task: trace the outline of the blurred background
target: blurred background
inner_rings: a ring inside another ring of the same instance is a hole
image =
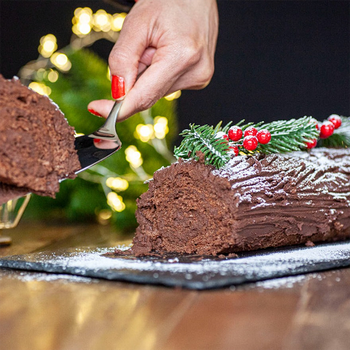
[[[221,119],[230,120],[244,117],[250,120],[269,120],[297,117],[307,114],[320,119],[331,113],[349,114],[349,46],[350,38],[349,1],[231,1],[219,0],[220,28],[216,58],[216,71],[211,84],[204,91],[184,92],[178,103],[180,128],[186,127],[189,122],[214,122]],[[117,10],[105,1],[32,1],[0,0],[1,55],[0,60],[0,71],[7,77],[17,74],[20,67],[38,56],[37,48],[40,37],[48,33],[56,34],[59,48],[66,46],[70,42],[73,12],[76,7],[90,7],[95,11],[101,8],[112,14]],[[92,47],[100,56],[106,59],[113,44],[102,40]]]
[[[178,133],[192,123],[213,125],[220,121],[268,121],[297,118],[308,114],[321,121],[333,113],[349,115],[350,101],[350,1],[231,1],[219,0],[220,28],[216,56],[216,70],[210,86],[200,91],[183,91],[163,99],[153,108],[130,119],[118,128],[124,146],[123,150],[91,171],[82,173],[77,180],[63,182],[56,200],[33,196],[25,215],[42,220],[97,221],[103,224],[112,223],[126,232],[134,230],[136,224],[134,216],[137,197],[148,188],[144,183],[158,167],[171,163],[173,146],[180,143]],[[77,131],[85,133],[95,129],[102,122],[86,112],[86,105],[91,99],[110,98],[107,59],[114,42],[117,38],[126,14],[109,1],[32,1],[0,0],[0,71],[7,79],[17,74],[25,84],[49,96],[58,104]]]

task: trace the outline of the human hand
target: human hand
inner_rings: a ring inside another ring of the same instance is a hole
[[[112,76],[112,98],[119,98],[125,88],[126,96],[121,109],[118,120],[122,120],[138,112],[149,108],[162,97],[178,90],[187,89],[201,89],[208,85],[214,72],[214,59],[218,30],[218,14],[216,0],[174,0],[170,1],[158,0],[139,0],[132,9],[126,18],[118,40],[110,53],[109,65]],[[91,102],[87,107],[101,115],[108,115],[114,101],[100,100]]]

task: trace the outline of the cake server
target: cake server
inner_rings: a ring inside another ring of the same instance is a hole
[[[115,101],[114,105],[105,122],[98,130],[89,135],[76,136],[75,141],[75,146],[81,166],[81,168],[75,172],[76,174],[89,168],[105,159],[120,149],[122,144],[117,134],[116,128],[116,124],[121,106],[124,98],[122,98]]]

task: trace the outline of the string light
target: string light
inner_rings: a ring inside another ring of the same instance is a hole
[[[122,28],[124,21],[126,17],[126,13],[118,13],[113,15],[111,23],[111,29],[114,31],[119,32]]]
[[[171,101],[175,99],[178,99],[181,95],[181,90],[179,90],[175,92],[168,95],[164,97],[167,101]]]
[[[130,164],[132,166],[135,168],[136,168],[142,165],[143,161],[141,154],[138,150],[134,145],[130,145],[132,146],[127,147],[125,151],[126,159]]]
[[[139,138],[142,142],[147,142],[150,140],[154,138],[154,132],[153,125],[149,124],[138,124],[136,128],[136,134],[135,136]]]
[[[106,181],[106,185],[110,188],[116,191],[125,191],[129,186],[129,182],[126,180],[122,178],[118,177],[109,177]]]
[[[57,49],[57,41],[56,37],[52,34],[48,34],[40,38],[40,44],[38,48],[39,53],[44,57],[47,58],[51,56],[53,52]]]
[[[168,119],[164,117],[159,116],[154,119],[155,124],[154,125],[154,129],[155,137],[159,139],[164,139],[168,132],[169,132],[168,123]]]
[[[30,88],[34,91],[42,95],[47,95],[47,96],[51,94],[51,88],[42,83],[35,82],[31,82],[28,87]]]
[[[50,82],[53,83],[57,81],[59,77],[59,75],[57,71],[51,69],[48,74],[47,77]]]
[[[114,192],[109,192],[107,196],[107,202],[110,207],[114,210],[118,212],[122,212],[125,208],[125,205],[121,196]]]
[[[98,10],[93,16],[93,29],[96,31],[100,31],[107,32],[111,30],[111,28],[112,16],[109,14],[104,10]]]
[[[87,7],[83,8],[77,8],[74,12],[74,16],[72,20],[73,25],[72,29],[73,33],[80,37],[84,36],[90,33],[92,28],[93,14],[91,9]]]
[[[57,52],[53,54],[50,59],[51,63],[55,65],[56,67],[62,71],[69,71],[72,65],[67,56],[63,53],[62,53]]]
[[[36,80],[40,81],[44,79],[44,77],[48,76],[47,75],[47,73],[46,69],[42,68],[40,68],[36,71],[35,76]]]
[[[112,216],[112,211],[107,209],[103,209],[98,212],[97,217],[98,222],[102,225],[107,225]]]

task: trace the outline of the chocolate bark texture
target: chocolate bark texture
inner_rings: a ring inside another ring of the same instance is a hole
[[[233,158],[219,170],[204,164],[204,160],[180,160],[168,167],[158,170],[149,184],[149,190],[138,199],[136,217],[139,224],[133,241],[132,252],[138,256],[169,253],[214,255],[276,247],[317,242],[341,240],[350,237],[350,152],[346,149],[334,149],[318,148],[308,152],[294,152],[286,154],[239,156]]]
[[[4,202],[11,196],[17,193],[17,197],[29,192],[54,197],[59,188],[59,181],[64,178],[74,178],[76,170],[80,169],[80,165],[74,145],[74,129],[69,126],[63,114],[56,105],[46,96],[42,96],[21,84],[18,78],[7,80],[0,75],[0,184],[0,203]]]

